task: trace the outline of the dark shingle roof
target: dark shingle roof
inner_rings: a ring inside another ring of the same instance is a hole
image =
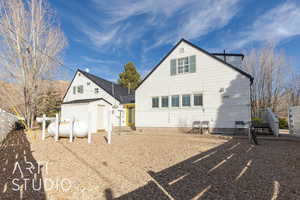
[[[125,103],[134,103],[135,101],[135,92],[133,91],[132,90],[129,94],[128,92],[128,88],[123,87],[120,85],[104,79],[96,76],[92,74],[86,72],[79,69],[77,70],[84,75],[89,79],[108,93],[115,98],[120,101],[120,103],[124,104]]]

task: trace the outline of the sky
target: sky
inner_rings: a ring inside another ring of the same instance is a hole
[[[182,37],[204,49],[210,52],[221,52],[225,49],[229,53],[245,53],[254,48],[259,48],[269,40],[276,44],[276,50],[284,52],[289,62],[300,70],[300,0],[167,0],[49,0],[50,5],[56,12],[59,23],[68,40],[68,45],[63,53],[64,64],[75,70],[88,68],[91,73],[112,81],[116,81],[125,64],[130,61],[134,63],[141,75],[145,76],[168,52]],[[74,74],[72,70],[59,79],[70,80]]]

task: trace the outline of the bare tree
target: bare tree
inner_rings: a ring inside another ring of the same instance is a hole
[[[21,107],[20,111],[24,118],[28,127],[32,127],[37,108],[38,96],[44,87],[42,80],[51,78],[50,74],[59,65],[57,61],[67,43],[64,35],[56,21],[55,14],[45,0],[32,0],[28,1],[18,0],[1,0],[0,17],[0,68],[3,73],[2,79],[10,83],[14,83],[14,90],[19,94],[14,97],[9,91],[2,91],[8,99],[21,98],[21,99],[10,101],[13,105]],[[19,105],[14,105],[18,103]]]
[[[288,102],[289,106],[299,106],[300,104],[300,72],[299,72],[295,70],[291,72],[288,82],[287,89]]]
[[[281,102],[282,98],[281,97],[285,94],[289,79],[292,68],[290,66],[287,62],[284,55],[275,51],[275,45],[268,43],[264,48],[260,49],[254,49],[249,52],[245,58],[244,63],[245,70],[252,74],[254,81],[251,89],[252,107],[253,116],[257,116],[259,109],[268,107],[271,108],[274,112],[278,112],[278,107]]]

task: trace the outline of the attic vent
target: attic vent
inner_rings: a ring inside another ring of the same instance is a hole
[[[180,48],[179,51],[179,53],[184,53],[184,48]]]
[[[90,84],[90,82],[87,82],[88,87]]]

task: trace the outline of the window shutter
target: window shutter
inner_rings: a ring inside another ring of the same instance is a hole
[[[189,57],[190,67],[190,73],[195,73],[196,71],[196,56],[194,55]]]
[[[176,70],[177,66],[176,63],[176,59],[171,59],[170,64],[170,74],[172,75],[176,75]]]

